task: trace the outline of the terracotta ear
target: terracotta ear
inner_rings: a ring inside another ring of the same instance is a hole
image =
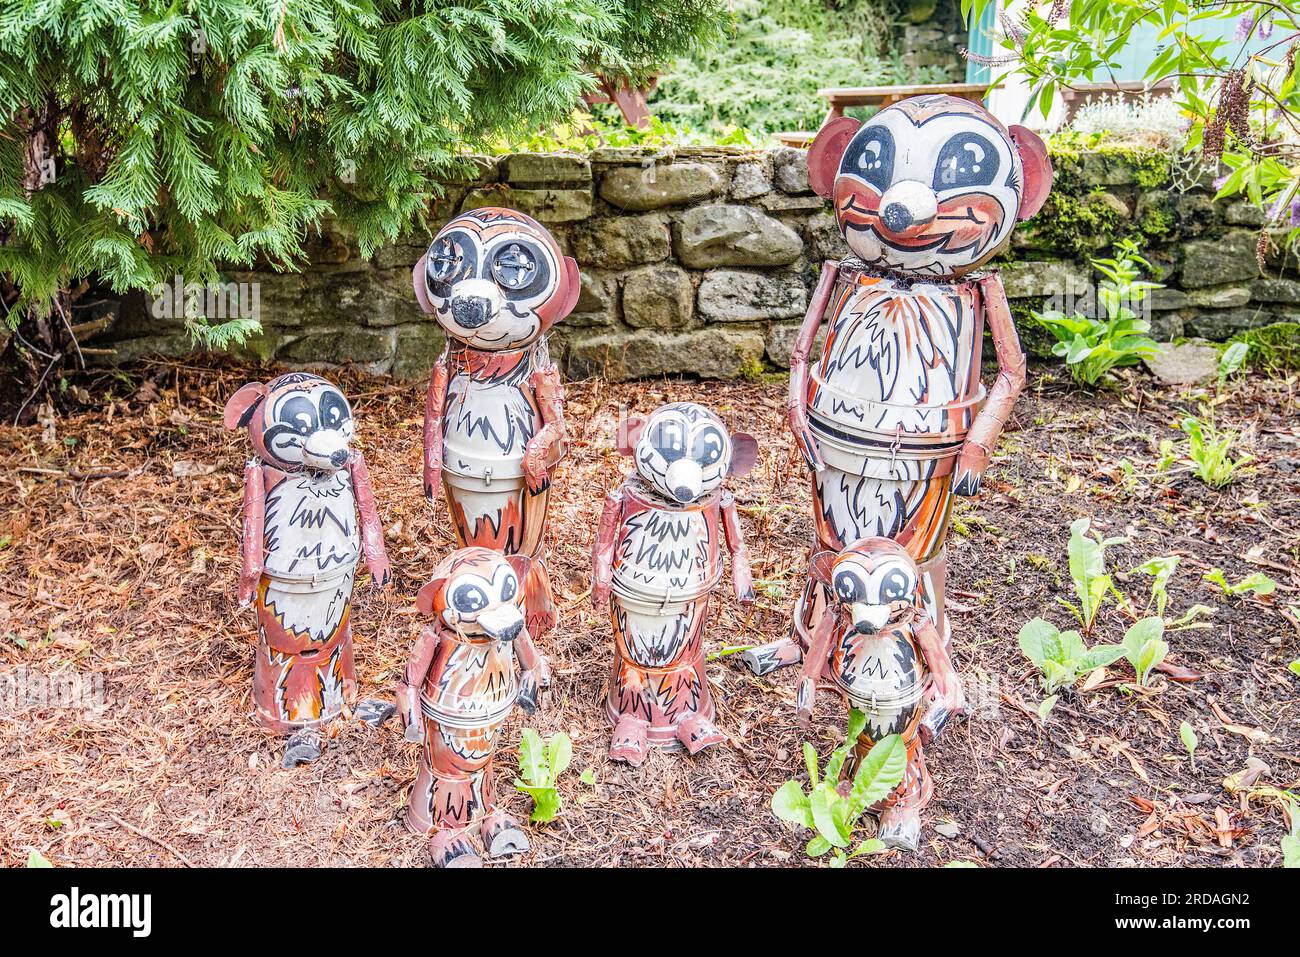
[[[1033,216],[1041,209],[1051,189],[1054,173],[1046,145],[1036,133],[1024,126],[1012,125],[1008,131],[1020,155],[1024,172],[1024,184],[1018,218],[1022,221]]]
[[[418,302],[423,312],[427,314],[433,313],[434,309],[428,298],[426,283],[426,269],[427,253],[422,255],[413,268],[412,277],[414,291]]]
[[[832,579],[832,568],[838,556],[834,551],[822,551],[813,556],[810,565],[810,574],[817,580],[823,584],[829,586]]]
[[[229,398],[224,408],[223,421],[225,428],[232,430],[246,426],[251,419],[253,413],[268,391],[267,386],[259,382],[250,382],[243,386]]]
[[[629,415],[620,423],[616,441],[616,445],[620,455],[631,456],[647,421],[644,417],[636,415]]]
[[[564,299],[555,321],[558,321],[569,315],[575,307],[581,292],[581,277],[578,265],[574,258],[565,256],[563,260],[563,265],[565,276],[565,282]]]
[[[732,450],[732,457],[729,474],[738,477],[745,475],[752,469],[756,461],[758,453],[758,444],[756,439],[750,434],[743,432],[737,432],[731,434]]]
[[[830,121],[821,128],[808,151],[807,162],[810,185],[817,194],[828,198],[833,194],[834,183],[842,157],[862,122],[851,117],[841,116]]]
[[[520,581],[521,585],[520,595],[523,595],[522,584],[527,578],[532,565],[532,560],[530,556],[519,554],[506,556],[507,560],[512,567]]]
[[[447,580],[444,576],[432,580],[419,589],[417,594],[416,603],[418,610],[425,615],[433,615],[435,600],[442,591]]]

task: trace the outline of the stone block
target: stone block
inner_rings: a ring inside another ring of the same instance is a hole
[[[730,322],[796,318],[803,315],[807,305],[808,294],[799,276],[786,274],[778,275],[718,269],[706,273],[698,289],[698,303],[701,316],[709,321]]]
[[[718,195],[724,187],[724,179],[714,167],[701,163],[673,163],[669,164],[651,164],[644,167],[620,166],[604,174],[600,186],[600,197],[611,204],[629,211],[646,211],[670,206],[687,204]]]
[[[797,233],[779,221],[747,206],[731,204],[713,204],[690,208],[674,226],[674,243],[678,259],[692,268],[708,268],[716,266],[765,266],[786,265],[796,260],[802,251],[803,243]]]

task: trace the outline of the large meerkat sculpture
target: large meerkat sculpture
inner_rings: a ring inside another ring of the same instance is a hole
[[[459,543],[533,558],[523,598],[531,632],[538,638],[553,626],[556,614],[543,554],[550,484],[553,472],[566,451],[562,381],[548,354],[545,332],[574,308],[581,287],[576,261],[563,255],[552,236],[535,219],[509,209],[483,208],[457,216],[441,229],[413,271],[414,288],[422,309],[433,315],[449,337],[447,349],[434,365],[427,396],[424,436],[424,492],[431,501],[441,482]]]
[[[720,488],[727,475],[743,475],[753,467],[758,448],[752,435],[728,432],[719,417],[696,403],[674,403],[657,409],[648,419],[630,417],[619,443],[621,453],[634,457],[634,472],[620,488],[608,494],[593,550],[592,606],[602,610],[610,601],[615,650],[606,708],[614,730],[609,757],[636,765],[643,763],[648,747],[684,747],[691,755],[725,739],[713,722],[715,709],[706,678],[703,642],[710,594],[721,578],[723,541],[732,553],[732,579],[737,600],[748,605],[755,598],[735,500]]]
[[[290,735],[283,760],[286,767],[318,758],[323,744],[316,728],[336,717],[355,698],[356,686],[351,629],[351,600],[356,564],[363,553],[376,588],[386,587],[391,575],[369,474],[362,454],[349,448],[355,431],[351,407],[340,390],[321,376],[292,372],[265,383],[246,383],[226,403],[223,422],[228,429],[245,428],[255,453],[245,468],[241,571],[238,595],[242,606],[256,601],[259,638],[255,661],[253,694],[254,718],[264,728]],[[374,724],[393,713],[377,702],[363,702],[357,715]]]
[[[904,545],[920,567],[923,605],[947,641],[951,632],[944,610],[946,567],[944,544],[954,495],[975,496],[1001,430],[1024,383],[1026,366],[999,274],[976,271],[1008,243],[1015,221],[1033,216],[1046,200],[1053,177],[1043,141],[1025,127],[1006,128],[979,105],[945,95],[908,98],[881,111],[865,123],[842,116],[821,129],[808,153],[809,179],[817,193],[832,199],[840,228],[857,259],[825,263],[793,352],[787,410],[789,425],[812,477],[816,550],[836,552],[864,536],[887,536]],[[793,636],[747,652],[743,659],[758,674],[798,661],[832,595],[810,575],[795,608]],[[987,395],[979,379],[985,325],[990,330],[1000,373]],[[820,360],[810,368],[809,357],[825,314],[829,325]]]

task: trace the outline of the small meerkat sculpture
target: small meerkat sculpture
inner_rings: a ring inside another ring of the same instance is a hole
[[[520,825],[494,804],[493,758],[498,732],[516,703],[529,715],[536,709],[540,686],[547,681],[547,663],[534,649],[520,605],[531,560],[526,556],[505,556],[478,546],[453,551],[439,566],[417,595],[417,608],[433,618],[413,645],[396,698],[407,741],[422,744],[420,767],[411,792],[405,823],[413,832],[430,836],[430,860],[439,867],[479,866],[482,862],[469,836],[476,831],[488,856],[495,858],[525,853],[530,847]],[[516,679],[516,654],[523,669]]]
[[[900,734],[907,749],[907,766],[901,785],[877,809],[880,813],[878,837],[887,845],[916,851],[920,830],[920,813],[932,798],[933,782],[926,768],[922,745],[940,732],[949,718],[965,709],[964,693],[938,630],[927,615],[922,602],[922,576],[915,561],[904,547],[888,538],[874,537],[853,542],[839,553],[821,552],[813,560],[813,576],[834,598],[820,619],[804,662],[797,696],[799,721],[806,726],[811,720],[817,686],[833,687],[854,707],[866,713],[867,722],[855,748],[856,761],[864,758],[878,740],[890,734]]]
[[[816,550],[836,551],[864,536],[885,535],[903,544],[920,565],[924,606],[948,642],[951,629],[944,611],[946,560],[944,545],[954,495],[975,496],[1000,433],[1024,384],[1026,366],[999,273],[978,270],[1008,244],[1015,222],[1036,214],[1049,194],[1053,169],[1040,137],[1022,126],[1005,127],[978,104],[945,95],[910,97],[880,111],[865,123],[844,116],[829,121],[819,132],[808,153],[809,179],[815,191],[833,202],[840,230],[856,259],[825,263],[792,354],[787,415],[796,444],[811,472]],[[758,674],[798,661],[832,596],[811,577],[796,604],[792,637],[746,652],[743,660]],[[987,394],[979,378],[985,326],[991,331],[999,372]],[[824,316],[829,326],[820,360],[810,366],[809,357]]]
[[[298,372],[282,375],[268,383],[248,382],[229,398],[223,413],[226,429],[245,428],[255,453],[245,467],[241,570],[238,593],[241,606],[256,602],[259,638],[254,667],[253,717],[261,727],[290,735],[283,760],[285,767],[313,760],[321,755],[322,741],[318,727],[338,716],[355,698],[356,684],[351,628],[351,600],[356,564],[363,553],[376,588],[384,588],[392,577],[368,470],[362,453],[349,448],[355,430],[351,407],[339,388],[319,375]],[[362,702],[357,715],[373,725],[391,715],[392,710],[377,702]]]
[[[696,403],[675,403],[661,407],[645,420],[631,416],[619,441],[619,451],[634,458],[634,472],[618,490],[608,493],[593,552],[592,603],[599,610],[609,604],[615,640],[614,659],[606,706],[614,730],[610,758],[641,765],[649,747],[684,746],[691,755],[725,739],[714,724],[715,710],[705,674],[703,642],[710,594],[723,575],[721,548],[724,539],[732,554],[732,578],[736,599],[747,606],[755,600],[747,556],[734,499],[720,488],[727,475],[742,476],[752,468],[757,454],[756,440],[745,432],[730,433],[715,414]]]
[[[539,638],[554,625],[556,613],[543,553],[550,485],[556,465],[566,453],[562,376],[548,354],[545,331],[572,311],[581,289],[577,262],[563,255],[549,231],[529,216],[504,208],[484,208],[458,215],[441,229],[412,272],[415,292],[423,311],[432,314],[448,336],[448,347],[434,365],[428,389],[424,433],[424,493],[430,501],[441,483],[459,545],[485,547],[534,559],[525,586],[525,607],[531,633]]]

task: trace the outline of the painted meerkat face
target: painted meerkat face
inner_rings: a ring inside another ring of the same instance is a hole
[[[916,563],[902,546],[887,538],[873,537],[856,541],[839,553],[823,552],[814,558],[815,571],[829,586],[835,601],[848,612],[855,630],[862,634],[876,634],[890,624],[899,622],[920,605],[920,574]]]
[[[417,605],[422,612],[432,615],[460,634],[487,637],[502,641],[514,641],[524,628],[524,617],[521,607],[524,581],[531,561],[525,556],[504,556],[480,546],[457,550],[440,564],[429,583],[422,587],[417,597]]]
[[[441,229],[412,273],[416,294],[424,311],[433,315],[450,337],[476,350],[493,351],[517,349],[536,341],[548,327],[573,310],[581,283],[575,261],[562,255],[553,237],[540,223],[522,213],[500,208],[483,208],[457,216]]]
[[[645,419],[629,418],[627,438],[622,448],[633,456],[636,473],[669,500],[682,504],[693,502],[715,491],[728,474],[743,475],[752,467],[757,451],[755,439],[746,433],[730,434],[720,418],[703,406],[690,402],[665,405]]]
[[[285,471],[306,470],[319,473],[331,473],[345,467],[351,458],[350,444],[354,436],[354,423],[351,407],[343,393],[332,383],[320,376],[308,373],[289,373],[266,383],[249,383],[236,392],[228,402],[225,411],[225,423],[228,428],[247,427],[255,449],[263,460]]]
[[[860,126],[853,119],[837,118],[823,128],[809,153],[810,178],[818,192],[833,199],[839,225],[852,251],[866,263],[905,273],[939,277],[960,275],[985,263],[1007,243],[1016,220],[1030,217],[1043,203],[1051,184],[1051,166],[1041,140],[1025,127],[1006,128],[979,105],[955,97],[932,95],[906,99],[882,110]]]

